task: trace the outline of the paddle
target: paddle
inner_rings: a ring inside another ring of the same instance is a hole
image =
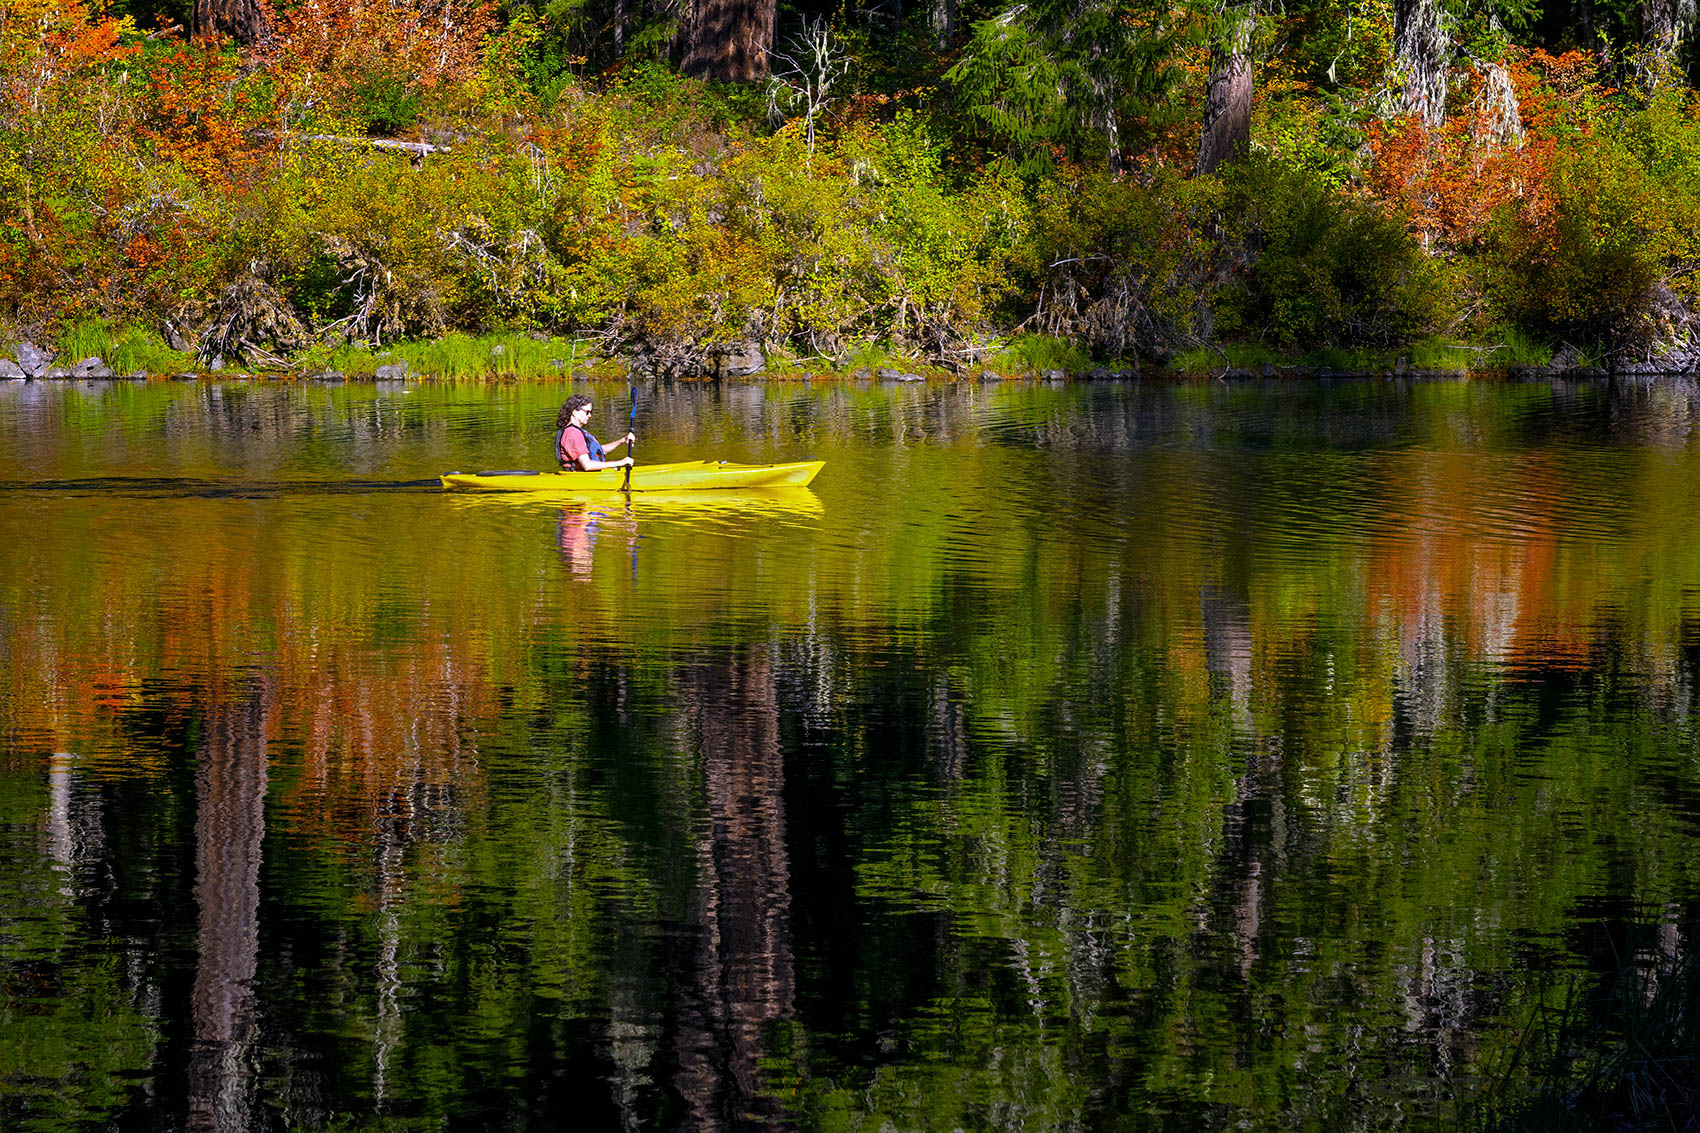
[[[635,435],[635,422],[637,407],[637,390],[635,384],[631,388],[631,406],[628,433]],[[629,491],[631,475],[633,464],[627,464],[621,491]],[[633,458],[635,450],[635,439],[628,442],[628,458]]]

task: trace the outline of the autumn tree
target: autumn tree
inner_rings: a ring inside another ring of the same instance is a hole
[[[687,0],[680,24],[681,70],[694,77],[733,82],[754,82],[766,79],[770,73],[769,56],[773,41],[776,13],[776,0]]]

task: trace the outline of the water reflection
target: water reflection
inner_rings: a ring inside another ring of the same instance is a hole
[[[667,387],[645,393],[651,455],[829,460],[814,488],[787,493],[541,499],[443,496],[415,483],[445,468],[540,464],[560,388],[68,387],[0,397],[0,739],[0,995],[25,1040],[0,1049],[0,1119],[95,1127],[121,1121],[202,1128],[544,1124],[567,1099],[586,1123],[635,1128],[1098,1126],[1374,1127],[1450,1120],[1454,1094],[1515,1047],[1517,1026],[1571,971],[1604,982],[1616,957],[1668,966],[1699,903],[1700,778],[1692,732],[1700,652],[1700,567],[1692,552],[1700,473],[1692,386],[1215,383],[1207,386]]]
[[[779,740],[779,711],[774,668],[764,648],[752,647],[724,664],[697,663],[679,673],[682,739],[700,762],[707,816],[694,844],[698,882],[688,907],[696,944],[678,1006],[678,1089],[689,1105],[689,1127],[707,1130],[738,1128],[782,1113],[776,1098],[763,1088],[761,1071],[772,1026],[791,1014],[794,974],[789,925],[790,889],[782,755]]]
[[[196,966],[192,997],[194,1043],[189,1059],[188,1127],[193,1130],[235,1133],[257,1127],[262,1122],[254,1106],[253,1073],[250,1057],[255,1034],[255,979],[259,954],[260,876],[268,776],[267,733],[272,697],[268,681],[256,679],[230,703],[216,703],[208,720],[196,778],[195,869],[194,895],[197,907]]]

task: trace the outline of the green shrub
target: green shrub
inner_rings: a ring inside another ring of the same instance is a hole
[[[1545,193],[1501,206],[1493,217],[1477,269],[1498,313],[1507,321],[1539,336],[1578,340],[1601,340],[1625,329],[1639,311],[1652,284],[1661,277],[1659,233],[1666,220],[1659,188],[1630,150],[1609,142],[1592,142],[1559,152]]]
[[[1248,266],[1223,290],[1218,310],[1221,333],[1263,338],[1283,345],[1346,346],[1399,343],[1440,323],[1447,313],[1440,270],[1415,242],[1399,219],[1335,191],[1320,176],[1255,155],[1232,167],[1223,178],[1227,192],[1222,206],[1224,253],[1232,260],[1243,256]]]
[[[1040,186],[1009,256],[1021,306],[1010,304],[1001,312],[1008,322],[1027,321],[1039,333],[1082,341],[1093,354],[1105,358],[1162,354],[1212,336],[1211,301],[1216,285],[1215,244],[1206,235],[1221,199],[1221,185],[1215,178],[1184,178],[1162,174],[1148,181],[1070,168]]]

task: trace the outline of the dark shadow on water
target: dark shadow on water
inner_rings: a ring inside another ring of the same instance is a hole
[[[228,481],[173,477],[99,477],[89,479],[0,482],[0,492],[45,493],[67,496],[114,496],[126,498],[273,498],[291,496],[361,495],[396,492],[439,492],[443,490],[438,478],[401,481],[373,480],[299,481]]]

